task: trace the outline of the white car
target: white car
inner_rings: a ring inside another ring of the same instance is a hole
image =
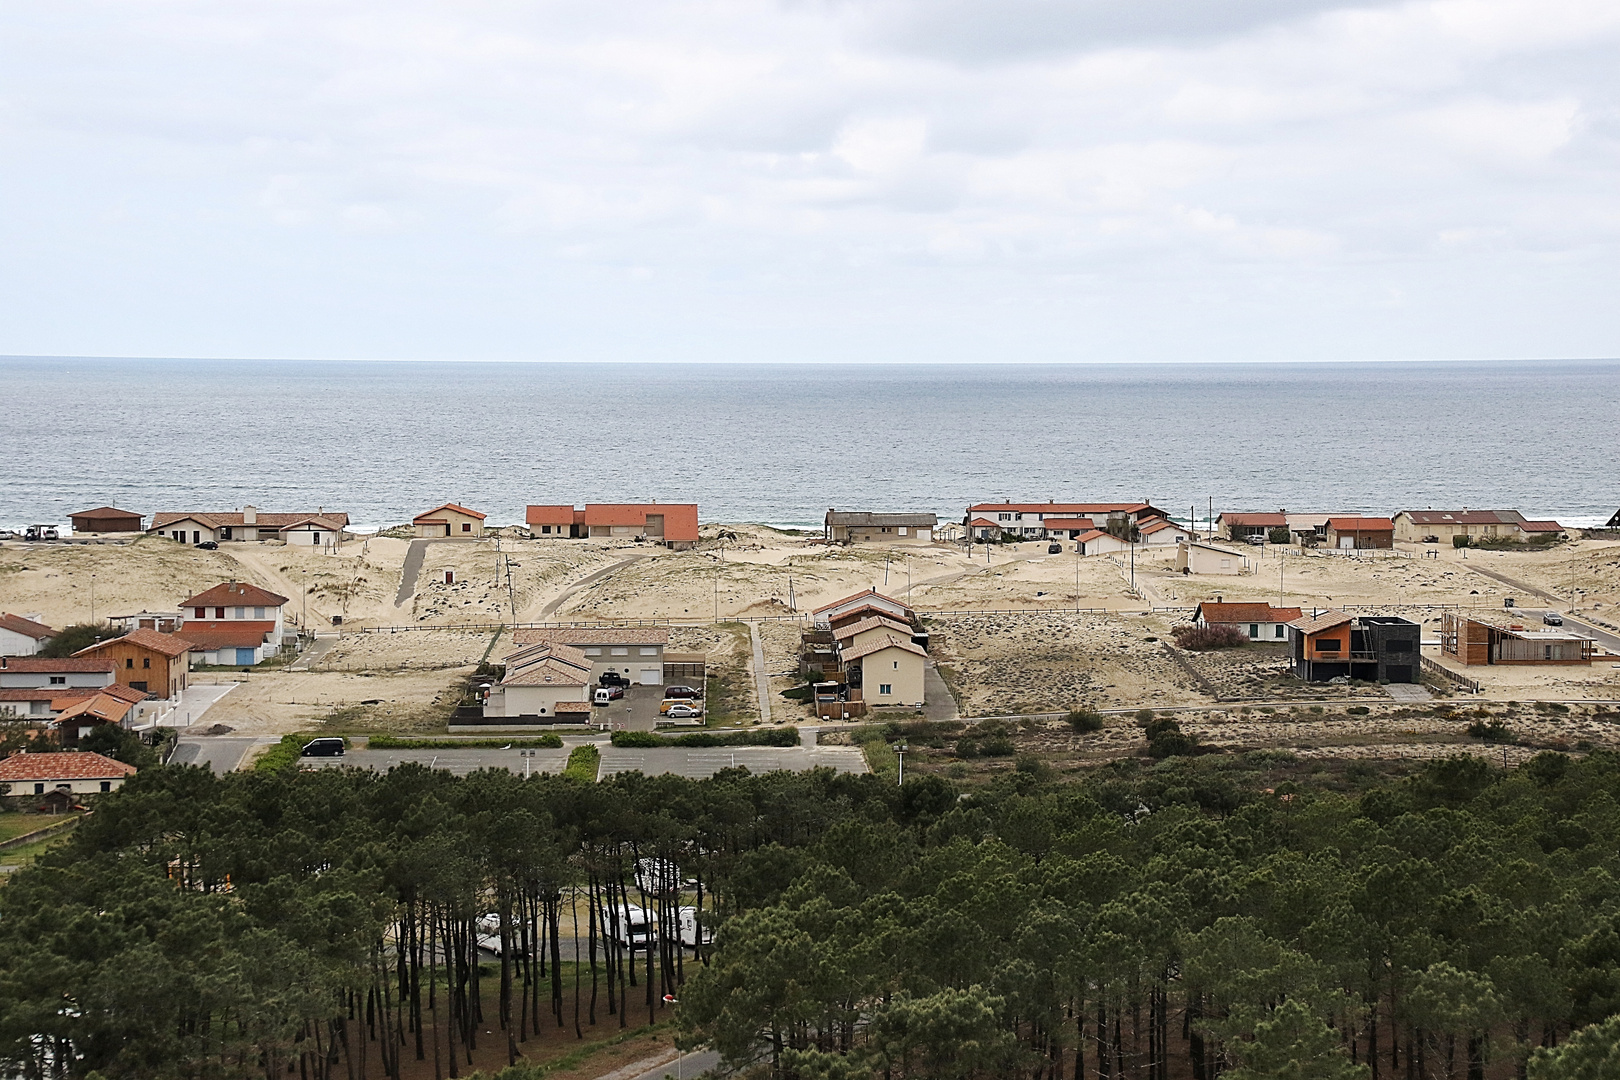
[[[701,708],[685,704],[675,704],[668,707],[664,714],[667,718],[676,719],[685,719],[701,717],[703,712]]]

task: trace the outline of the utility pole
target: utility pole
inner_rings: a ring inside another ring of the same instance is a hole
[[[1283,577],[1284,569],[1284,559],[1283,554],[1279,551],[1279,607],[1285,606]]]
[[[90,576],[90,624],[95,625],[95,598],[94,591],[96,574],[92,573]]]
[[[896,752],[899,763],[898,776],[898,786],[903,786],[903,756],[908,748],[906,744],[902,743],[896,747]]]

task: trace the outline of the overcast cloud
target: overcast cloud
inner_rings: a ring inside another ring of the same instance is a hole
[[[1019,361],[1457,358],[1620,355],[1620,110],[1620,5],[1611,0],[1423,0],[1347,5],[1324,0],[714,0],[690,3],[139,2],[47,4],[0,3],[0,353],[600,360]]]

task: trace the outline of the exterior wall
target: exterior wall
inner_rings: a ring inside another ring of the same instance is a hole
[[[1094,555],[1128,551],[1132,545],[1111,535],[1107,534],[1084,542],[1084,555]]]
[[[97,794],[103,791],[102,784],[107,782],[109,791],[116,790],[122,785],[125,777],[109,778],[105,781],[90,779],[30,781],[9,781],[11,797],[29,797],[41,795],[65,788],[75,794]]]
[[[832,531],[833,541],[856,543],[870,542],[900,544],[916,544],[923,545],[932,543],[932,530],[926,527],[833,526]]]
[[[1210,548],[1198,545],[1190,545],[1178,552],[1176,570],[1185,568],[1193,574],[1208,575],[1237,575],[1243,573],[1245,561],[1240,553]]]
[[[142,531],[142,518],[138,516],[124,517],[93,517],[80,515],[69,517],[74,533],[117,533]]]
[[[864,657],[858,662],[862,670],[862,699],[869,707],[908,706],[924,701],[924,658],[901,649],[890,648]],[[883,685],[891,687],[887,695],[880,692]]]
[[[239,651],[237,647],[226,647],[205,651],[194,651],[190,653],[192,665],[238,666],[255,665],[263,661],[266,646],[261,645],[251,650],[252,660],[245,660],[238,655]]]
[[[111,684],[115,680],[108,672],[25,672],[0,670],[0,688],[42,688],[55,686],[74,688],[100,688]],[[64,679],[61,683],[52,682],[53,677]]]
[[[187,621],[227,621],[274,622],[274,627],[269,636],[270,641],[278,647],[285,632],[285,605],[260,607],[248,605],[205,608],[187,607],[180,612],[180,624],[182,628]]]
[[[206,541],[217,541],[222,538],[219,531],[192,520],[184,520],[171,523],[163,527],[159,534],[167,538],[186,544],[193,544]]]
[[[1288,640],[1288,629],[1286,623],[1274,622],[1248,622],[1212,623],[1207,620],[1199,619],[1200,625],[1232,625],[1237,627],[1252,640],[1259,642],[1284,642]]]
[[[1331,548],[1343,550],[1387,549],[1393,547],[1393,533],[1388,531],[1382,532],[1375,532],[1347,530],[1341,533],[1330,527],[1327,531],[1326,545]]]
[[[1517,524],[1504,522],[1477,524],[1448,523],[1420,524],[1414,523],[1408,513],[1403,512],[1394,517],[1394,538],[1406,542],[1422,542],[1426,536],[1436,536],[1441,544],[1450,544],[1456,535],[1465,535],[1474,540],[1487,540],[1502,539],[1523,540],[1526,536]]]
[[[1161,547],[1166,546],[1173,546],[1183,540],[1191,540],[1190,534],[1178,527],[1171,527],[1143,536],[1141,543],[1147,546]]]
[[[341,542],[342,532],[310,526],[302,526],[282,531],[279,535],[288,545],[303,546],[320,546],[328,543]]]
[[[587,688],[575,685],[548,684],[535,686],[515,685],[493,688],[485,708],[485,715],[513,717],[526,715],[553,716],[557,702],[572,702],[587,698],[589,692]]]
[[[613,671],[624,675],[637,685],[664,685],[663,666],[664,645],[632,645],[599,645],[575,646],[591,661],[591,680],[596,683],[604,672]],[[561,700],[578,700],[566,698]]]
[[[0,655],[23,657],[36,655],[42,643],[31,636],[0,628]]]

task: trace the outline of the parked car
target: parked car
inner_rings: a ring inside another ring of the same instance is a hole
[[[59,539],[59,533],[55,526],[43,524],[28,525],[24,539],[31,542],[52,541]]]
[[[328,757],[332,756],[341,757],[345,755],[345,747],[344,740],[340,737],[320,737],[312,740],[304,745],[301,751],[301,756],[314,757]]]
[[[206,550],[218,550],[219,544],[215,541],[209,540],[200,542],[194,545],[194,548]]]
[[[1062,544],[1058,542],[1053,542],[1048,545],[1047,550],[1048,554],[1060,554],[1063,550]]]
[[[671,719],[685,719],[698,718],[702,716],[702,708],[680,702],[668,705],[668,708],[663,710],[663,715]]]
[[[1251,545],[1262,546],[1267,542],[1266,537],[1262,535],[1251,535],[1246,538],[1246,542]]]
[[[623,687],[613,686],[615,687],[599,687],[594,691],[593,703],[598,706],[604,706],[615,700],[624,698],[625,691]]]
[[[695,688],[685,685],[672,685],[664,688],[663,695],[666,699],[697,699],[703,696],[702,692]]]
[[[598,680],[598,685],[609,687],[615,686],[622,687],[627,687],[632,684],[626,675],[613,671],[608,671],[601,674]]]
[[[1564,625],[1564,620],[1560,614],[1553,612],[1549,612],[1543,616],[1543,620],[1544,624],[1552,626],[1560,626]]]

